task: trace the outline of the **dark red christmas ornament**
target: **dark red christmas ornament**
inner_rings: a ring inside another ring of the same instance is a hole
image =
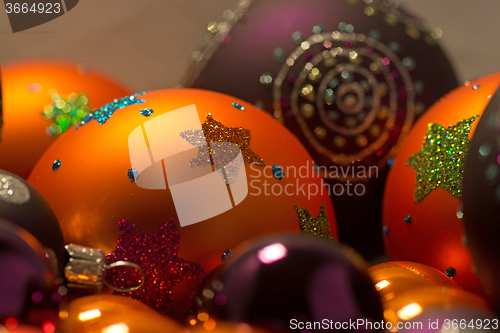
[[[437,42],[443,32],[438,28],[426,29],[423,23],[400,8],[397,1],[309,0],[242,0],[235,9],[224,11],[222,17],[208,24],[208,31],[193,54],[191,66],[183,81],[184,86],[213,90],[235,96],[254,104],[272,114],[298,137],[312,156],[318,166],[318,172],[328,180],[339,223],[339,240],[348,243],[367,257],[373,257],[382,253],[382,240],[379,234],[382,197],[387,170],[400,145],[414,122],[433,102],[458,85],[454,70]]]

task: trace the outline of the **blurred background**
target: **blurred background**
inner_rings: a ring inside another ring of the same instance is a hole
[[[176,87],[187,67],[190,53],[206,30],[208,22],[218,18],[224,10],[235,6],[235,0],[98,0],[82,0],[73,10],[54,20],[37,27],[13,34],[8,21],[3,2],[0,5],[0,62],[26,58],[41,57],[67,59],[86,63],[107,72],[137,91]],[[474,79],[500,70],[500,45],[498,38],[500,31],[500,0],[400,0],[400,5],[425,21],[429,27],[440,27],[444,33],[440,43],[452,61],[461,82]]]

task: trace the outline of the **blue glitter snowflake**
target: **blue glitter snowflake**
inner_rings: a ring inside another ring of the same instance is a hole
[[[151,109],[141,109],[140,112],[140,114],[146,117],[152,116],[151,115],[155,112]]]
[[[92,120],[97,120],[100,125],[105,124],[112,115],[116,111],[128,106],[137,104],[141,104],[145,102],[145,100],[138,98],[140,96],[146,93],[144,92],[140,93],[137,93],[133,95],[118,99],[116,99],[112,102],[100,108],[93,111],[86,116],[80,123],[76,128],[77,129],[84,125]]]
[[[52,165],[52,170],[54,171],[58,170],[61,165],[61,161],[58,159],[54,161]]]
[[[241,105],[235,102],[234,103],[233,101],[232,106],[240,110],[244,110],[244,107]]]
[[[284,178],[285,174],[284,170],[281,166],[275,165],[272,168],[272,172],[274,176],[276,179],[281,180]]]
[[[127,175],[131,182],[132,182],[138,178],[139,176],[139,172],[135,169],[130,169],[127,171]]]

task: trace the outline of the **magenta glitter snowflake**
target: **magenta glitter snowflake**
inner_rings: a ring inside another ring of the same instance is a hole
[[[113,293],[135,298],[163,314],[168,314],[168,307],[173,298],[172,291],[173,286],[182,281],[195,278],[203,273],[202,267],[195,263],[178,257],[178,251],[180,243],[180,238],[174,219],[169,219],[166,224],[150,234],[146,235],[134,225],[122,219],[118,221],[119,235],[116,250],[106,256],[107,264],[122,260],[134,263],[141,267],[144,272],[145,278],[144,284],[138,290],[124,293],[118,292]],[[106,279],[108,283],[120,288],[129,288],[138,285],[141,281],[141,275],[137,270],[129,267],[111,269],[107,272]]]

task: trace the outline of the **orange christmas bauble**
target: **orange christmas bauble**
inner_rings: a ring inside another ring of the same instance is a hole
[[[139,302],[122,296],[110,295],[94,295],[75,299],[62,307],[60,311],[61,325],[64,332],[85,333],[127,332],[129,333],[180,332],[182,328],[181,324],[171,318],[161,315]]]
[[[429,266],[413,262],[401,261],[393,261],[379,264],[371,267],[367,270],[374,283],[377,290],[381,296],[383,301],[394,298],[403,293],[416,288],[437,286],[442,287],[462,289],[459,285],[443,273]]]
[[[224,253],[249,238],[286,231],[301,233],[301,228],[324,237],[337,237],[335,219],[327,188],[316,172],[310,156],[294,136],[270,116],[250,104],[222,94],[200,90],[174,89],[155,91],[136,95],[103,108],[84,121],[78,129],[68,131],[48,149],[31,173],[29,180],[45,197],[57,215],[66,241],[102,249],[108,253],[116,248],[119,235],[117,221],[123,219],[136,225],[135,233],[142,233],[139,237],[155,232],[173,218],[180,237],[178,257],[198,263],[206,273],[219,264]],[[130,225],[120,221],[123,230],[132,230]],[[230,146],[224,153],[224,146],[228,141]]]
[[[57,137],[92,108],[96,108],[109,101],[130,94],[129,90],[99,71],[83,64],[51,60],[27,60],[5,63],[1,64],[1,73],[3,104],[3,126],[1,130],[0,161],[0,168],[26,178],[37,161]]]
[[[444,272],[465,289],[484,294],[483,288],[473,269],[473,264],[467,246],[462,225],[461,196],[461,186],[465,159],[471,138],[480,117],[493,94],[500,84],[500,72],[465,84],[446,95],[426,112],[415,125],[402,146],[388,177],[383,201],[383,229],[385,249],[389,260],[407,260],[426,264]]]
[[[434,286],[429,286],[410,290],[388,299],[384,301],[384,317],[387,322],[391,322],[396,329],[398,322],[402,322],[410,320],[430,310],[455,310],[463,308],[468,308],[472,310],[488,310],[487,302],[481,297],[474,293],[468,292],[460,289]]]
[[[368,268],[367,272],[371,277],[380,296],[384,307],[384,319],[396,327],[399,321],[405,321],[417,316],[423,311],[430,308],[437,307],[449,308],[451,306],[473,306],[479,308],[486,308],[486,303],[480,297],[468,292],[464,292],[460,286],[449,277],[434,268],[426,265],[413,262],[401,261],[393,261],[379,264]]]

